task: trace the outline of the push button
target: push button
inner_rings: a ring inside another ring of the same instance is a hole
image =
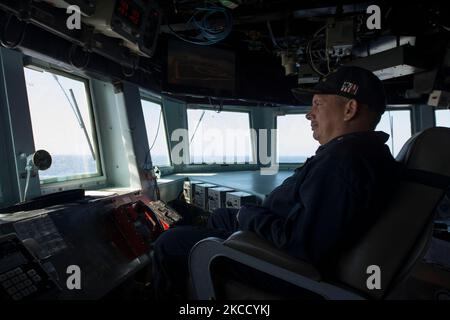
[[[18,289],[14,286],[12,287],[11,287],[8,289],[7,290],[8,294],[12,295],[11,296],[15,294],[16,292],[17,294]]]
[[[23,270],[19,267],[13,270],[13,271],[15,275],[19,275],[23,273]]]
[[[23,282],[25,286],[29,286],[33,285],[32,281],[31,280],[27,280]]]
[[[22,299],[23,295],[20,293],[15,294],[12,298],[15,300],[19,300]]]
[[[5,289],[6,289],[13,285],[13,283],[9,280],[7,280],[3,282],[2,285]]]
[[[18,284],[17,283],[21,282],[21,281],[17,275],[16,277],[15,277],[9,280],[14,284]]]
[[[35,270],[34,269],[30,269],[27,273],[30,277],[32,277],[36,275],[37,274]]]
[[[32,279],[34,282],[38,282],[41,281],[41,277],[38,275],[36,275],[32,277]]]
[[[25,289],[21,291],[21,294],[25,297],[31,294],[30,290],[27,288],[25,288]]]

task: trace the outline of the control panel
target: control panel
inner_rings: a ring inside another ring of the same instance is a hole
[[[108,192],[101,192],[53,205],[26,210],[10,211],[6,213],[0,213],[0,235],[15,234],[13,238],[5,237],[0,242],[0,299],[20,299],[95,300],[117,294],[125,294],[121,290],[121,285],[139,275],[141,271],[146,272],[150,264],[150,255],[152,243],[164,230],[164,226],[156,213],[148,205],[151,200],[137,190],[119,195]],[[54,292],[53,280],[58,289]],[[78,280],[69,283],[69,278]],[[76,283],[76,287],[69,285]]]
[[[152,201],[148,203],[147,204],[151,211],[155,213],[164,226],[165,231],[166,230],[180,220],[182,217],[180,214],[170,207],[164,202],[160,200],[156,201]]]
[[[43,268],[40,263],[18,238],[14,233],[0,237],[0,295],[1,299],[12,300],[27,300],[43,298],[50,298],[57,293],[59,289],[56,284]]]

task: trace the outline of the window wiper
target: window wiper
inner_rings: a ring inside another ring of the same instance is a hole
[[[162,109],[161,107],[160,111],[158,123],[157,128],[156,134],[154,139],[149,149],[149,153],[152,150],[156,142],[159,135],[160,130],[160,126],[162,117]]]
[[[55,74],[52,74],[53,77],[58,84],[63,93],[70,105],[78,122],[80,127],[83,131],[94,161],[96,160],[95,152],[88,134],[87,130],[80,112],[78,104],[72,89],[69,89],[73,102],[71,101],[64,88]]]
[[[157,130],[155,137],[146,155],[144,162],[144,169],[146,170],[150,170],[152,167],[153,169],[153,164],[151,160],[149,164],[149,155],[151,152],[156,142],[159,135],[160,130],[160,126],[162,117],[162,109],[161,107],[160,111],[158,123]]]
[[[204,109],[197,123],[196,127],[190,140],[189,144],[190,146],[194,138],[198,128],[205,114],[205,110]]]

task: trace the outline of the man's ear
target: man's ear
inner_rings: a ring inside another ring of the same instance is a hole
[[[357,101],[355,99],[351,99],[346,103],[344,111],[344,121],[349,121],[355,117],[359,109],[359,105]]]

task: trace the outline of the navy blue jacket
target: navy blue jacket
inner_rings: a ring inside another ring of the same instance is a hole
[[[326,273],[332,266],[338,254],[354,241],[372,225],[392,192],[392,188],[398,176],[399,166],[392,156],[385,143],[389,137],[385,132],[358,132],[339,137],[318,148],[316,155],[308,159],[302,167],[296,169],[295,173],[270,193],[261,206],[245,206],[240,209],[239,216],[240,229],[254,232],[295,257],[308,261]]]

